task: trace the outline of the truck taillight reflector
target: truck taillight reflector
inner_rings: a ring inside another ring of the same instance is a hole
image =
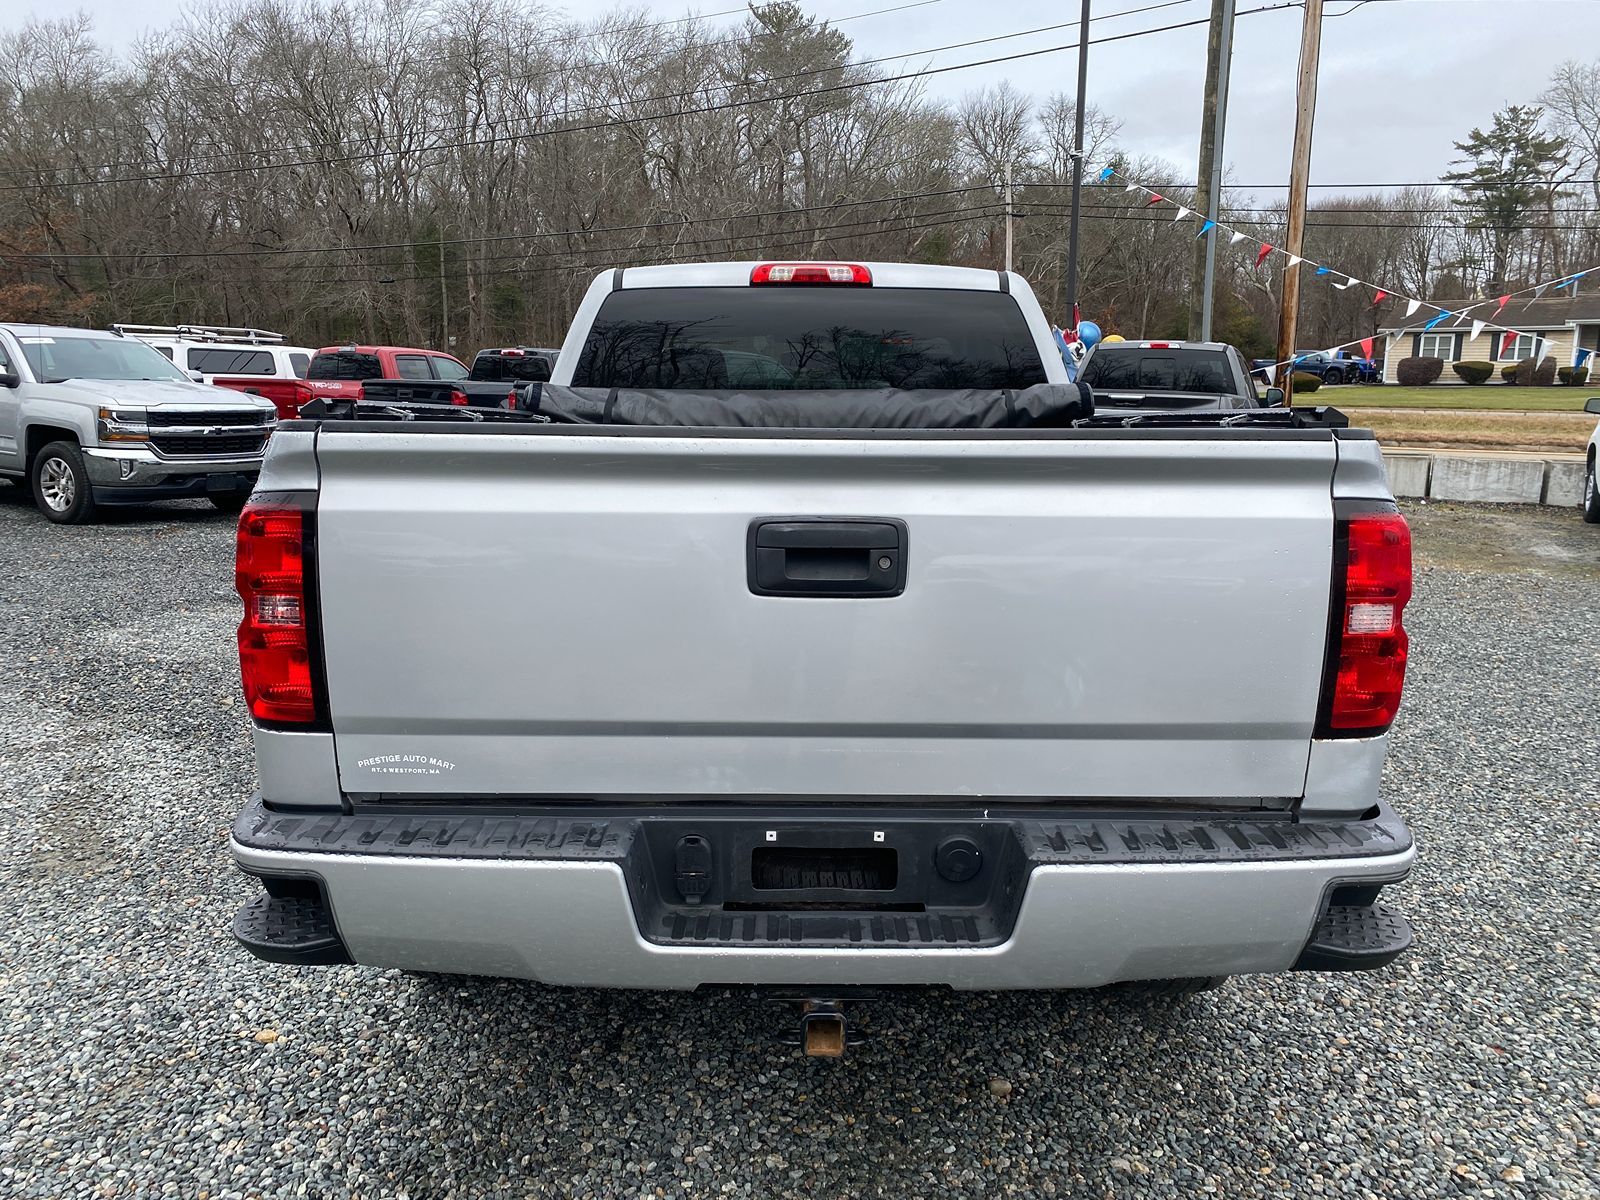
[[[238,631],[242,685],[252,717],[262,721],[312,725],[318,718],[306,598],[307,514],[296,508],[251,502],[241,513],[236,540],[236,587],[245,607]]]
[[[870,286],[873,282],[871,272],[865,265],[838,263],[759,263],[751,272],[750,285],[823,285]]]
[[[308,385],[296,383],[272,397],[280,420],[289,420],[297,417],[301,406],[315,398],[315,393]]]
[[[1406,519],[1394,512],[1359,513],[1343,521],[1345,554],[1342,588],[1333,617],[1336,624],[1330,638],[1330,672],[1325,686],[1323,736],[1367,736],[1383,732],[1392,724],[1401,700],[1409,642],[1402,623],[1403,610],[1412,593],[1411,539]]]

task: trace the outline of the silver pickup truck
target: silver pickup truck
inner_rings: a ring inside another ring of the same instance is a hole
[[[270,401],[201,383],[142,340],[118,332],[12,323],[0,325],[0,477],[11,477],[30,489],[41,513],[55,523],[80,524],[94,520],[100,506],[179,498],[207,498],[224,511],[239,511],[255,483],[277,415]]]
[[[1323,409],[1092,416],[1025,281],[996,271],[909,265],[728,263],[617,270],[595,280],[534,413],[412,412],[360,404],[282,426],[239,529],[240,653],[261,784],[232,829],[232,856],[264,889],[236,916],[235,934],[258,957],[645,989],[768,984],[823,997],[859,985],[943,985],[961,989],[1079,988],[1142,980],[1198,989],[1232,973],[1364,969],[1387,964],[1410,944],[1408,923],[1377,899],[1413,867],[1413,838],[1379,793],[1379,776],[1405,670],[1411,546],[1372,437]]]

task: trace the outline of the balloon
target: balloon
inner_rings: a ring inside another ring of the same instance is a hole
[[[1126,340],[1121,334],[1110,334],[1103,337],[1102,341],[1106,343],[1123,342]]]
[[[1102,332],[1098,324],[1092,321],[1081,321],[1077,330],[1079,338],[1085,346],[1091,348],[1101,340]]]

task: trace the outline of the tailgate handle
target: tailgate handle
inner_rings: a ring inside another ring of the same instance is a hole
[[[786,518],[757,520],[749,528],[747,551],[749,588],[755,595],[858,598],[898,596],[905,588],[907,536],[905,522],[890,518],[833,519],[823,518]]]

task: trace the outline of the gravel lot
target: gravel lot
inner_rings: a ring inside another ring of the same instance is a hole
[[[1397,897],[1419,927],[1419,949],[1376,976],[1248,978],[1166,1013],[1098,995],[923,996],[884,1003],[870,1014],[875,1037],[841,1063],[808,1062],[769,1042],[773,1011],[745,998],[567,992],[502,981],[463,989],[392,973],[267,967],[234,948],[227,923],[250,889],[225,856],[226,828],[253,775],[232,650],[231,521],[200,504],[153,506],[82,531],[48,527],[15,489],[0,485],[0,1009],[0,1196],[30,1196],[888,1196],[1595,1196],[1600,1189],[1600,976],[1596,947],[1600,673],[1600,534],[1566,511],[1414,508],[1425,566],[1411,614],[1415,663],[1386,782],[1424,845],[1423,866]]]

